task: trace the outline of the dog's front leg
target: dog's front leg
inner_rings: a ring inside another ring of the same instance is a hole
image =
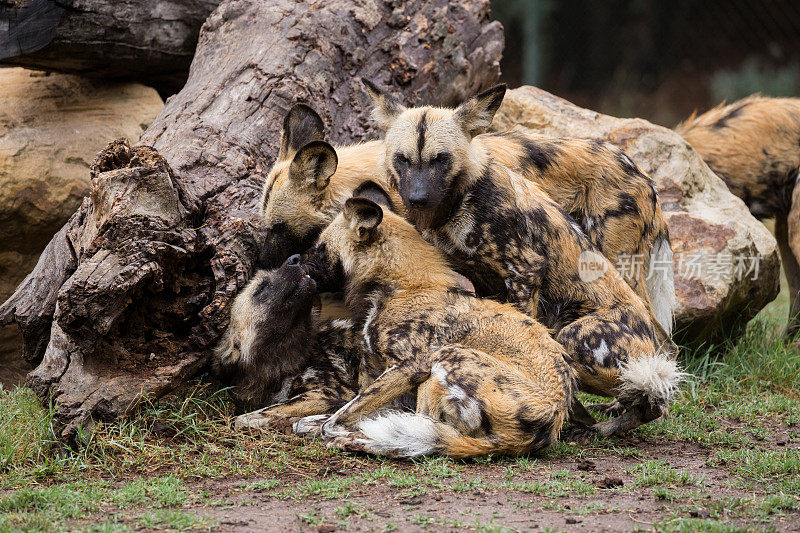
[[[327,437],[334,437],[345,436],[351,432],[342,426],[352,426],[354,422],[371,414],[411,391],[430,376],[430,368],[421,369],[419,364],[415,361],[401,363],[389,368],[354,398],[330,417],[322,426],[322,434]]]

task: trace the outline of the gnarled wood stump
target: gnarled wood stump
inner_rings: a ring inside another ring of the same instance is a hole
[[[488,0],[383,2],[370,0],[336,0],[316,2],[240,0],[223,2],[204,24],[185,88],[170,100],[136,147],[119,140],[99,154],[91,169],[92,192],[65,227],[53,238],[35,269],[0,309],[0,322],[16,321],[24,332],[26,359],[40,363],[27,379],[38,395],[55,401],[57,425],[66,439],[93,418],[113,418],[135,407],[145,395],[162,395],[202,368],[208,352],[228,323],[227,304],[249,277],[264,233],[258,222],[257,205],[264,173],[276,156],[282,118],[296,101],[308,102],[334,127],[329,137],[335,142],[355,141],[372,134],[368,100],[357,81],[363,76],[397,88],[408,100],[451,104],[497,81],[503,41],[501,25],[489,21]]]

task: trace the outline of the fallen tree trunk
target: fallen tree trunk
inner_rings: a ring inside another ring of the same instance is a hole
[[[362,75],[397,88],[409,100],[451,104],[497,81],[503,41],[501,25],[489,21],[487,0],[380,2],[369,0],[338,0],[318,2],[240,0],[223,2],[205,23],[185,88],[170,100],[136,147],[119,140],[100,153],[91,168],[92,192],[66,226],[51,241],[35,269],[0,309],[0,322],[16,321],[23,330],[28,360],[42,361],[27,380],[40,397],[54,399],[57,425],[63,437],[70,438],[91,418],[113,418],[130,410],[146,395],[160,395],[174,388],[205,365],[208,350],[227,326],[227,304],[249,277],[264,233],[257,220],[257,205],[264,174],[276,155],[282,118],[295,101],[308,102],[334,127],[330,136],[334,142],[354,141],[372,134],[368,99],[357,81]]]
[[[105,80],[118,79],[137,81],[154,87],[165,97],[179,91],[186,80],[201,25],[218,4],[220,0],[170,0],[155,2],[145,2],[136,0],[0,0],[0,23],[0,46],[0,62],[30,68],[80,74]]]

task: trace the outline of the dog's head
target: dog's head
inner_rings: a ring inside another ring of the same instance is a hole
[[[499,85],[471,98],[454,109],[427,106],[406,108],[394,97],[382,91],[369,81],[363,80],[373,103],[372,117],[385,132],[385,150],[384,167],[389,185],[398,191],[412,220],[428,217],[474,180],[479,169],[478,157],[472,144],[473,137],[486,131],[502,101],[506,90],[506,85]]]
[[[372,197],[355,196],[347,200],[341,213],[322,231],[315,247],[309,254],[308,263],[312,276],[326,284],[329,290],[338,290],[357,285],[366,286],[377,284],[399,288],[411,289],[424,286],[445,289],[459,287],[459,277],[450,268],[445,257],[433,246],[424,240],[417,230],[407,221],[389,209],[390,199],[377,196]]]
[[[236,297],[232,306],[230,325],[216,351],[215,361],[218,367],[236,366],[247,367],[268,363],[264,358],[274,357],[276,350],[271,349],[304,336],[313,337],[313,309],[318,300],[315,281],[310,277],[298,254],[286,259],[282,266],[271,271],[260,270]]]
[[[297,104],[290,110],[284,121],[279,155],[265,182],[261,205],[262,218],[267,228],[268,232],[259,260],[259,266],[263,268],[275,268],[291,255],[307,251],[314,243],[319,233],[329,223],[331,206],[325,205],[329,200],[325,190],[337,168],[338,159],[334,148],[323,140],[324,126],[321,118],[313,109],[303,104]]]

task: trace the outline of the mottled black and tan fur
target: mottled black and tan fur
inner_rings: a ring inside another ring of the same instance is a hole
[[[476,96],[455,109],[429,107],[407,108],[371,87],[375,105],[374,116],[386,132],[383,165],[390,186],[397,189],[406,207],[406,216],[427,240],[446,253],[461,272],[481,286],[515,303],[519,309],[550,327],[571,358],[583,390],[616,398],[615,409],[621,416],[594,426],[605,435],[635,427],[665,414],[681,377],[672,351],[663,351],[657,342],[655,321],[644,302],[616,272],[613,266],[589,239],[584,230],[535,181],[524,178],[513,168],[500,163],[482,144],[472,142],[474,137],[487,128],[502,100],[505,88],[501,86]],[[581,271],[581,264],[589,261],[599,266],[599,275]]]
[[[404,106],[365,79],[365,85],[375,104],[373,116],[384,132],[392,125],[406,127],[404,133],[414,138],[408,142],[408,153],[392,153],[398,160],[388,161],[388,136],[384,143],[385,154],[380,164],[385,168],[396,169],[405,163],[401,157],[408,155],[408,171],[414,172],[420,164],[431,171],[426,173],[431,200],[444,199],[448,186],[457,183],[460,173],[474,173],[485,157],[512,170],[518,175],[535,183],[578,224],[591,242],[613,263],[632,267],[620,269],[624,279],[640,297],[664,330],[659,335],[667,342],[672,329],[673,312],[676,302],[668,228],[662,214],[653,182],[627,155],[610,143],[598,140],[553,137],[520,130],[485,134],[493,116],[488,116],[488,123],[475,123],[471,131],[447,131],[435,125],[440,108],[426,107],[418,116],[429,113],[431,120],[419,120],[412,124],[405,122]],[[396,183],[396,173],[390,171],[387,176],[389,188],[403,193],[401,184]],[[479,100],[473,99],[462,104],[456,113],[468,113]],[[498,106],[502,100],[506,86],[498,86],[492,93]],[[455,142],[469,138],[468,145]],[[415,155],[411,146],[415,141],[417,145]],[[437,175],[450,179],[446,184]],[[414,192],[409,190],[406,197],[411,198]],[[654,262],[662,268],[650,268]],[[461,133],[461,139],[452,136]]]
[[[631,267],[621,269],[625,279],[643,299],[665,331],[664,338],[671,332],[675,294],[671,268],[654,268],[648,277],[652,261],[669,266],[672,262],[667,230],[651,180],[620,150],[603,141],[557,138],[519,131],[476,134],[471,144],[487,151],[498,162],[518,171],[522,176],[535,182],[580,224],[587,236],[612,263],[619,261]],[[266,180],[262,201],[262,215],[270,232],[264,251],[264,264],[271,267],[278,264],[292,253],[302,253],[309,248],[318,234],[341,209],[344,202],[358,186],[367,180],[374,180],[391,195],[395,210],[403,214],[403,204],[394,189],[389,188],[380,166],[385,150],[384,142],[374,141],[334,149],[323,143],[324,131],[322,119],[308,106],[297,104],[286,117],[278,159]],[[445,161],[435,161],[432,165],[445,165]],[[311,169],[305,173],[300,168]]]
[[[509,168],[535,183],[579,225],[591,243],[617,267],[623,278],[650,309],[668,337],[672,330],[674,309],[676,300],[668,228],[660,207],[653,182],[625,153],[610,143],[600,140],[553,137],[515,129],[510,131],[477,135],[472,142],[484,146],[496,162]]]
[[[676,129],[692,146],[716,174],[725,181],[730,191],[742,199],[756,218],[775,218],[775,235],[778,242],[784,271],[790,288],[790,312],[786,332],[788,336],[794,338],[800,330],[800,246],[800,193],[796,187],[800,174],[800,98],[771,98],[754,95],[732,104],[718,106],[699,116],[693,115]]]
[[[349,320],[318,321],[316,286],[297,256],[292,256],[279,268],[272,271],[258,271],[250,282],[235,298],[231,311],[231,322],[215,352],[213,361],[216,374],[233,386],[232,392],[244,408],[257,410],[237,418],[237,427],[259,427],[286,424],[286,419],[333,412],[351,399],[356,392],[358,366],[361,359],[360,336]]]
[[[324,126],[322,120],[314,110],[303,104],[296,104],[284,119],[279,154],[265,181],[261,202],[261,214],[268,231],[260,260],[261,267],[274,268],[293,253],[304,253],[313,245],[322,229],[326,227],[341,210],[344,203],[363,182],[375,179],[382,143],[375,141],[334,148],[324,141]],[[397,208],[403,209],[398,195],[393,195]]]
[[[460,458],[492,454],[522,455],[544,448],[557,440],[573,399],[573,375],[562,348],[550,336],[546,328],[508,304],[476,298],[460,289],[459,278],[440,251],[426,242],[406,220],[366,198],[353,198],[322,234],[308,261],[313,276],[327,279],[338,278],[345,283],[347,303],[356,326],[363,332],[365,358],[361,370],[359,395],[322,424],[321,432],[336,444],[346,448],[399,457],[412,457],[437,453]],[[398,398],[407,393],[416,393],[416,413],[387,410]],[[317,418],[297,422],[299,432],[316,425]]]

